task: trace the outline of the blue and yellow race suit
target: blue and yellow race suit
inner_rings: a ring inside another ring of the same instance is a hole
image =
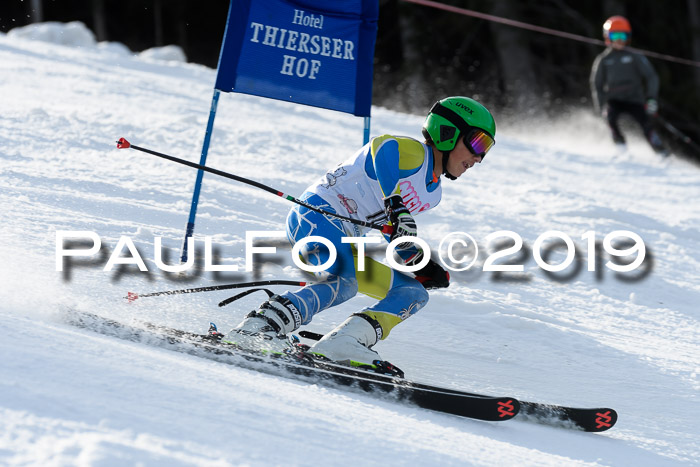
[[[318,182],[309,187],[300,198],[306,202],[322,209],[349,217],[382,225],[388,223],[383,198],[399,193],[405,205],[414,216],[437,205],[441,198],[441,182],[433,173],[433,151],[429,146],[411,138],[383,135],[373,139],[350,158],[325,174]],[[428,293],[417,280],[366,256],[364,271],[357,271],[357,252],[354,247],[340,240],[345,236],[361,236],[369,229],[318,213],[302,206],[291,209],[287,219],[287,235],[292,244],[307,236],[321,236],[331,241],[335,246],[338,255],[335,262],[326,271],[315,273],[317,282],[294,292],[280,294],[290,300],[302,314],[302,324],[308,324],[316,313],[345,302],[359,292],[379,300],[376,304],[360,311],[380,323],[384,339],[393,327],[422,308],[428,302]],[[309,242],[300,251],[303,261],[314,266],[325,264],[329,257],[328,248],[319,242]],[[399,253],[406,257],[413,252]]]

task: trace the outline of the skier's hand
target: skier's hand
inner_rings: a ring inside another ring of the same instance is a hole
[[[431,259],[423,268],[415,272],[414,271],[415,277],[426,289],[445,288],[449,286],[450,277],[449,273],[436,262]]]
[[[654,99],[648,99],[645,105],[645,110],[647,114],[648,115],[652,116],[656,116],[658,111],[658,104],[656,100]]]
[[[385,211],[394,229],[390,237],[390,241],[403,236],[417,236],[417,227],[414,219],[409,210],[405,206],[400,195],[396,194],[384,199]],[[407,249],[411,247],[412,243],[405,242],[397,245],[397,249]]]

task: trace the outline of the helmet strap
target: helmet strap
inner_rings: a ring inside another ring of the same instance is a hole
[[[443,157],[442,161],[443,169],[443,173],[448,179],[452,180],[456,180],[457,178],[448,172],[447,165],[449,159],[450,153],[450,151],[442,151]]]

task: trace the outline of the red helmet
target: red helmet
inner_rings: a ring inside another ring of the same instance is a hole
[[[603,26],[603,35],[605,39],[606,44],[610,45],[609,33],[614,32],[624,32],[631,35],[631,27],[629,21],[625,17],[621,16],[612,16],[606,20]]]

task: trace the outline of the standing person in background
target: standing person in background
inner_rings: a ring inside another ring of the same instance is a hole
[[[608,48],[595,58],[590,77],[590,84],[595,108],[606,119],[611,130],[614,142],[622,148],[626,148],[625,139],[620,130],[618,122],[620,115],[625,113],[633,117],[643,129],[645,137],[656,153],[667,157],[668,152],[654,128],[658,107],[657,100],[659,85],[659,79],[654,69],[646,57],[640,54],[626,49],[631,40],[631,27],[627,19],[621,16],[612,16],[603,25],[603,35]]]

